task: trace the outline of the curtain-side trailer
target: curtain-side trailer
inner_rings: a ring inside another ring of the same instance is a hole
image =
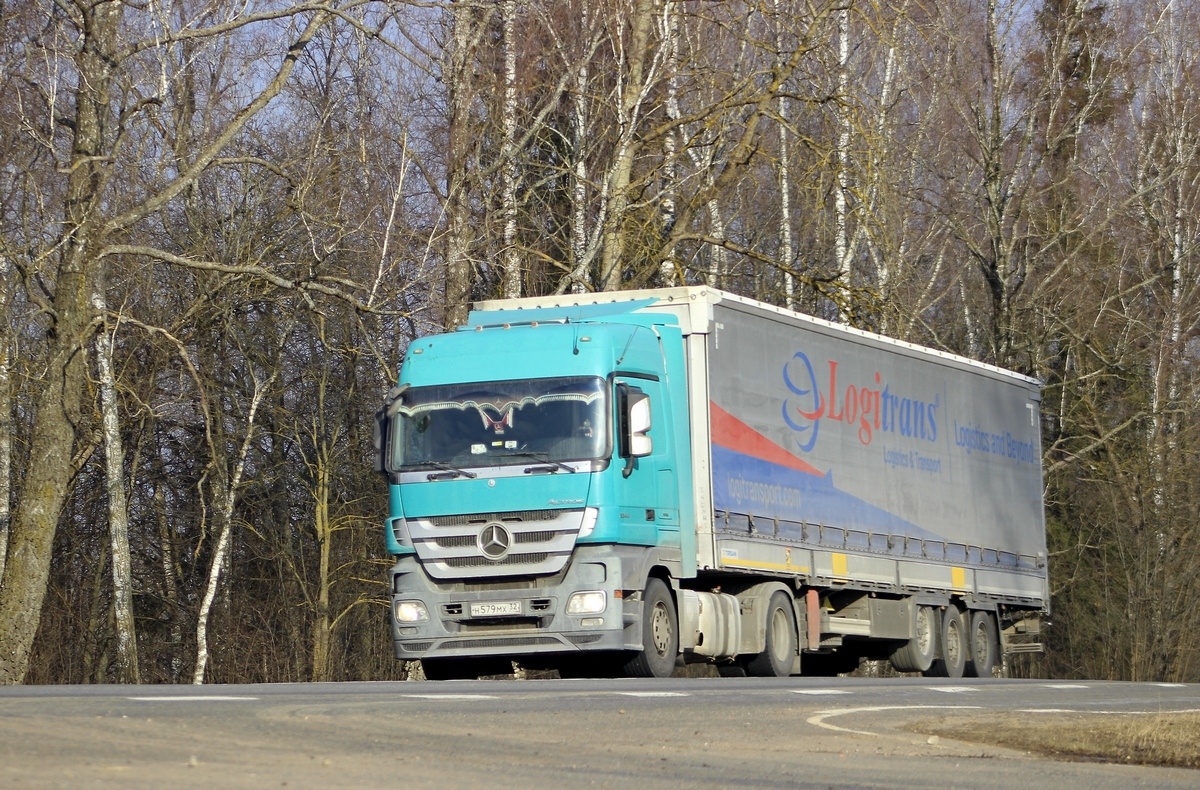
[[[901,671],[950,676],[990,676],[1003,653],[1040,650],[1039,624],[1048,604],[1037,381],[999,368],[849,328],[701,286],[482,302],[460,329],[414,341],[378,420],[379,466],[390,482],[390,511],[385,534],[391,554],[392,635],[397,658],[421,661],[430,679],[501,673],[512,663],[558,669],[563,676],[625,674],[666,677],[684,662],[713,662],[723,674],[830,674],[854,669],[861,658],[887,658]]]

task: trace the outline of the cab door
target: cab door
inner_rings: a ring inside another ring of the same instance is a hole
[[[626,542],[648,545],[679,545],[679,496],[676,459],[672,456],[671,415],[665,400],[664,388],[658,378],[625,375],[614,378],[615,395],[614,399],[616,435],[614,464],[620,468],[618,507],[623,537]]]

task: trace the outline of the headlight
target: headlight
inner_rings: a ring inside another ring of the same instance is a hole
[[[592,534],[596,526],[599,513],[599,508],[590,507],[585,509],[579,535],[579,537],[587,537]]]
[[[422,602],[418,601],[396,601],[393,606],[395,621],[402,623],[408,623],[423,622],[429,620],[428,610]]]
[[[573,615],[596,614],[604,612],[606,607],[606,595],[604,591],[586,591],[573,594],[567,603],[567,613]]]

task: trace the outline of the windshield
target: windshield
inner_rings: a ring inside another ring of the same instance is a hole
[[[605,380],[598,377],[564,377],[547,379],[458,384],[408,389],[391,411],[391,462],[393,470],[444,469],[543,463],[554,465],[564,462],[600,459],[607,455],[608,440]]]

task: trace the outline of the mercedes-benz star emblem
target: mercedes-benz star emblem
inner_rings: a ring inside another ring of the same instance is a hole
[[[502,525],[493,523],[485,526],[478,535],[478,545],[483,554],[490,560],[498,560],[503,558],[508,552],[512,542],[512,537],[508,530]]]

